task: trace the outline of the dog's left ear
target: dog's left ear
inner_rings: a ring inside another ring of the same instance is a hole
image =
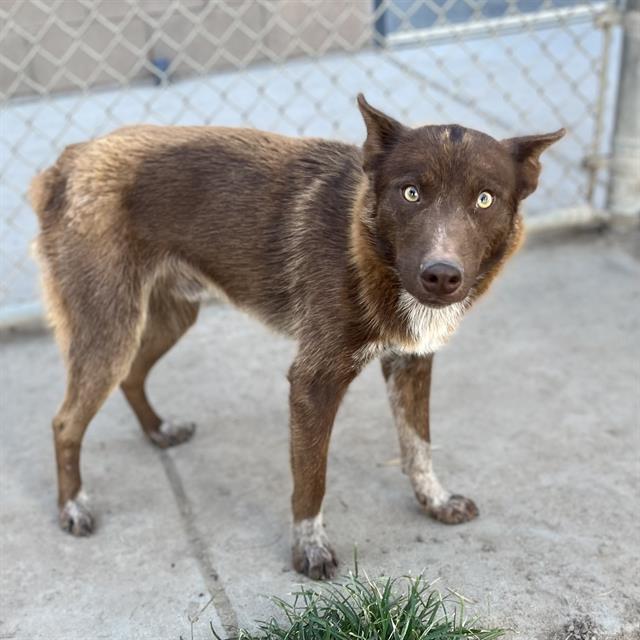
[[[364,153],[363,167],[365,171],[372,170],[376,165],[378,160],[395,145],[401,134],[407,129],[402,124],[371,106],[366,100],[363,94],[359,93],[357,97],[358,105],[367,129],[367,137],[363,147]]]
[[[566,131],[563,127],[556,132],[545,134],[504,139],[502,143],[510,152],[518,168],[519,199],[523,199],[533,193],[537,187],[539,177],[541,169],[540,156],[542,152],[565,135]]]

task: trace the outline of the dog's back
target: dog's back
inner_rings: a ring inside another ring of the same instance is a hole
[[[51,272],[52,261],[77,261],[82,253],[99,255],[102,270],[130,268],[129,280],[154,280],[161,274],[173,273],[181,282],[201,279],[215,285],[230,299],[260,316],[274,327],[293,334],[304,310],[303,289],[313,296],[317,286],[305,286],[305,279],[317,282],[324,265],[341,262],[347,269],[350,207],[362,176],[359,151],[350,145],[314,139],[297,139],[246,129],[142,126],[123,129],[103,138],[67,148],[54,165],[33,179],[30,196],[43,228],[37,250]],[[96,260],[89,269],[80,265],[75,269],[88,274],[98,266]]]

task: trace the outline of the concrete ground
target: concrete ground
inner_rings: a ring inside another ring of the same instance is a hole
[[[486,298],[471,313],[452,342],[437,358],[433,396],[433,433],[440,476],[451,489],[472,496],[482,510],[479,520],[451,528],[423,516],[397,463],[397,447],[378,365],[372,364],[353,385],[338,417],[332,444],[325,513],[328,531],[347,571],[357,544],[360,566],[374,576],[422,572],[472,599],[485,621],[516,628],[518,639],[576,638],[559,633],[568,620],[589,616],[602,631],[593,637],[640,638],[639,503],[640,253],[637,235],[620,238],[592,234],[534,243],[518,255]],[[84,480],[99,519],[95,535],[74,540],[56,526],[53,450],[49,422],[63,392],[63,368],[49,335],[6,336],[1,343],[1,576],[0,637],[27,640],[211,638],[209,624],[245,625],[274,611],[265,595],[285,596],[304,580],[290,569],[288,539],[290,482],[287,446],[287,368],[295,347],[234,310],[208,306],[196,327],[157,368],[149,389],[161,411],[199,422],[194,441],[163,454],[146,443],[121,395],[111,397],[87,433],[83,460]]]

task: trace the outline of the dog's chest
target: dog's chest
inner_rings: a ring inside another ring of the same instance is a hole
[[[438,309],[424,306],[409,294],[405,292],[400,298],[398,305],[398,312],[405,324],[406,330],[406,336],[403,340],[381,341],[371,342],[361,348],[358,355],[360,359],[367,360],[381,355],[386,352],[391,352],[418,355],[427,355],[435,352],[445,345],[456,330],[466,310],[468,305],[463,302],[454,304]]]
[[[439,319],[433,321],[425,322],[412,328],[412,339],[392,345],[393,349],[407,354],[424,355],[435,352],[445,345],[455,330],[455,328],[444,322]]]
[[[456,330],[466,309],[464,302],[454,304],[441,308],[433,308],[422,305],[408,293],[404,292],[400,297],[398,308],[399,313],[406,323],[408,339],[395,347],[403,352],[424,355],[435,352],[445,344]]]

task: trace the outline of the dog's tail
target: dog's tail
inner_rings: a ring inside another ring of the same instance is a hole
[[[36,175],[30,183],[28,194],[28,198],[34,210],[37,214],[42,228],[56,221],[63,215],[67,205],[67,184],[74,159],[85,143],[81,143],[68,146],[59,157],[55,164]]]

